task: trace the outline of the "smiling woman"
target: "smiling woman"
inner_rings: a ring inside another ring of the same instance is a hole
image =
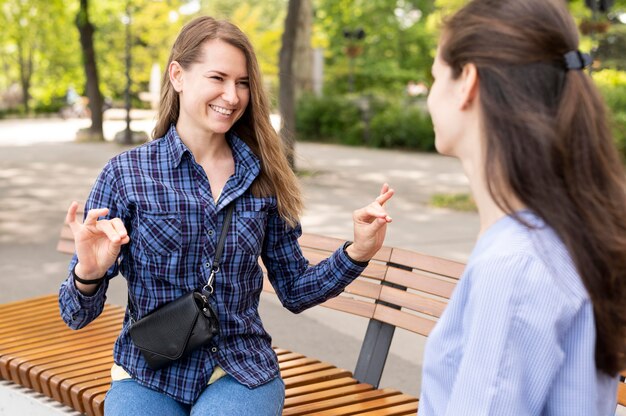
[[[163,78],[154,141],[111,158],[98,178],[87,201],[85,222],[76,220],[77,204],[72,203],[66,218],[74,236],[76,252],[59,294],[62,317],[71,328],[80,329],[101,314],[109,279],[121,273],[128,283],[128,304],[124,324],[114,348],[113,382],[104,402],[107,416],[152,414],[275,415],[281,412],[285,392],[271,338],[263,327],[258,310],[263,281],[262,258],[268,278],[284,306],[296,313],[336,296],[359,275],[383,243],[387,223],[391,221],[383,206],[394,194],[386,183],[373,203],[354,212],[354,242],[339,247],[326,261],[310,267],[299,246],[301,201],[297,178],[289,167],[278,136],[270,122],[267,98],[263,90],[257,60],[248,38],[233,24],[203,16],[188,23],[176,39]],[[152,322],[174,322],[175,329],[188,320],[170,313],[182,298],[193,312],[195,298],[203,307],[194,316],[210,315],[208,329],[197,331],[195,323],[188,342],[167,330],[169,337],[156,335],[158,331],[145,331],[139,339],[136,334]],[[182,355],[163,360],[155,353],[173,344]]]

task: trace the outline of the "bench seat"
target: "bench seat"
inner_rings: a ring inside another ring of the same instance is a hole
[[[76,331],[69,329],[61,319],[56,294],[0,305],[0,371],[2,378],[36,391],[87,415],[103,415],[104,397],[111,382],[110,369],[113,364],[112,350],[114,342],[120,330],[125,308],[113,305],[106,305],[103,314],[82,330]],[[359,414],[360,409],[382,409],[389,415],[415,414],[417,407],[417,399],[392,389],[377,390],[371,385],[357,381],[350,371],[280,348],[274,348],[278,357],[281,374],[286,386],[285,415],[300,415],[315,414],[336,415]]]

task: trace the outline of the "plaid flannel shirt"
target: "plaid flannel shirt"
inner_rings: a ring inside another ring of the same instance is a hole
[[[339,294],[364,268],[352,263],[341,247],[321,264],[311,267],[302,253],[297,240],[301,234],[301,226],[289,227],[278,214],[276,197],[254,197],[248,189],[260,171],[260,162],[244,142],[233,133],[227,135],[235,163],[235,173],[228,180],[217,202],[213,200],[207,176],[172,126],[164,137],[118,155],[109,161],[97,179],[87,200],[85,210],[103,207],[111,209],[107,218],[120,217],[130,234],[130,243],[123,247],[117,262],[107,271],[107,279],[92,296],[85,296],[76,289],[70,273],[61,286],[59,300],[62,318],[71,328],[79,329],[91,322],[103,311],[109,279],[120,273],[126,278],[131,302],[138,319],[160,306],[192,290],[200,288],[207,282],[226,207],[232,201],[235,206],[225,245],[221,269],[216,278],[214,298],[220,322],[220,333],[212,344],[199,349],[165,369],[154,371],[149,368],[129,336],[130,316],[127,308],[122,330],[114,346],[114,361],[128,372],[138,382],[184,403],[193,403],[206,386],[215,366],[219,365],[242,384],[254,388],[279,376],[277,357],[271,347],[271,338],[263,327],[258,311],[264,276],[257,259],[261,256],[271,282],[282,304],[295,314]],[[75,255],[69,265],[70,272],[78,260]]]

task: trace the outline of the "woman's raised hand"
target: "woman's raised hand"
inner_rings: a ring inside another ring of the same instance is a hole
[[[393,196],[394,190],[385,183],[382,187],[380,194],[374,201],[365,207],[364,207],[353,212],[354,232],[354,243],[346,249],[349,256],[356,261],[369,261],[382,246],[385,236],[387,223],[393,221],[384,208],[385,203]]]
[[[122,245],[130,241],[127,231],[121,219],[115,218],[108,220],[98,220],[98,218],[105,215],[109,212],[109,208],[102,208],[89,210],[84,222],[80,223],[76,217],[78,203],[74,201],[70,206],[67,213],[66,220],[74,236],[75,246],[78,262],[75,272],[81,278],[89,280],[101,278],[117,259]]]

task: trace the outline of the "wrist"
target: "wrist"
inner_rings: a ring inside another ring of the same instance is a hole
[[[362,254],[358,252],[353,245],[353,241],[347,241],[343,246],[343,250],[346,255],[351,262],[357,266],[366,267],[369,263],[370,258],[369,258]]]
[[[84,274],[79,262],[72,268],[72,276],[75,281],[83,284],[84,285],[99,285],[106,277],[106,271],[102,276],[100,273],[94,274]]]

